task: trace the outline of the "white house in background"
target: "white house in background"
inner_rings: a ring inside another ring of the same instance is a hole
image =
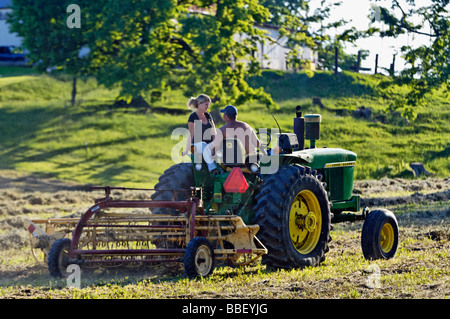
[[[273,44],[268,41],[261,41],[258,46],[257,52],[254,53],[256,58],[258,59],[263,69],[284,70],[289,70],[286,59],[288,53],[290,49],[286,47],[287,39],[286,37],[280,38],[279,27],[268,24],[256,25],[257,28],[265,30],[272,39],[277,40]],[[311,69],[314,70],[318,68],[318,53],[310,48],[303,45],[300,59],[305,60],[309,60]],[[189,11],[199,14],[206,15],[211,15],[215,13],[215,4],[208,8],[200,8],[192,5]],[[236,40],[239,41],[240,36],[236,34]]]
[[[257,53],[255,53],[261,64],[262,68],[266,69],[283,70],[288,70],[286,59],[287,54],[290,49],[286,47],[287,39],[286,37],[280,37],[279,32],[279,28],[275,26],[267,24],[257,26],[258,28],[266,31],[271,38],[277,40],[275,44],[268,41],[260,42]],[[310,60],[311,69],[315,70],[318,65],[318,53],[310,48],[303,45],[300,58],[303,60]]]
[[[21,46],[23,40],[16,34],[9,31],[9,26],[6,22],[7,13],[9,13],[13,10],[10,10],[11,0],[0,0],[0,46]]]

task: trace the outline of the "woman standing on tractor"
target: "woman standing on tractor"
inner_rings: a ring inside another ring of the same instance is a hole
[[[188,122],[189,135],[187,141],[186,148],[182,155],[187,155],[191,149],[191,145],[195,146],[196,153],[203,154],[203,157],[208,165],[208,169],[212,171],[217,168],[212,157],[211,152],[204,152],[206,145],[210,143],[214,140],[216,133],[214,122],[210,113],[207,112],[211,102],[210,97],[204,94],[200,94],[197,98],[191,97],[186,105],[193,111],[189,117]]]

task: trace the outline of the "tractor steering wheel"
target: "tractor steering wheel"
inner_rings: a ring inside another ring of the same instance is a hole
[[[272,138],[271,134],[267,131],[259,131],[255,134],[257,135],[259,140],[260,140],[260,144],[259,149],[265,154],[267,154],[268,146],[270,145]],[[265,140],[265,144],[261,139],[261,135],[260,133],[264,134],[265,133],[267,135]]]

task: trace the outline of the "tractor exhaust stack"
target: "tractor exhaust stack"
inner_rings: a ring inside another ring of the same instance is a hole
[[[305,120],[302,116],[301,108],[299,104],[296,108],[296,116],[294,119],[294,133],[296,134],[298,142],[298,148],[294,149],[295,151],[299,151],[304,149],[304,145],[305,133],[304,135],[305,129]]]

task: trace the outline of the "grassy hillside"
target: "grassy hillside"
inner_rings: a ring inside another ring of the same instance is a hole
[[[0,68],[0,117],[0,169],[12,169],[44,176],[84,183],[152,187],[164,170],[173,165],[171,150],[182,138],[177,135],[173,141],[170,136],[175,128],[186,127],[189,112],[186,108],[187,99],[178,91],[165,92],[162,101],[156,103],[153,110],[113,107],[113,101],[118,91],[97,86],[93,78],[78,82],[78,104],[72,108],[69,103],[71,83],[68,79],[33,74],[29,69],[25,75],[14,69]],[[305,113],[322,113],[321,139],[317,146],[340,147],[352,150],[358,154],[356,173],[357,179],[370,179],[385,176],[408,176],[409,162],[418,161],[424,162],[426,169],[440,177],[450,176],[449,152],[450,130],[450,103],[442,91],[435,95],[427,108],[417,109],[418,118],[414,123],[406,124],[398,115],[384,114],[390,93],[377,87],[382,78],[366,75],[346,73],[336,78],[331,73],[318,73],[311,79],[302,74],[282,74],[275,72],[265,72],[263,77],[253,80],[254,86],[264,86],[281,108],[273,112],[283,131],[292,131],[295,106],[301,104]],[[269,111],[257,102],[239,106],[239,118],[251,124],[255,129],[277,127]],[[372,119],[355,119],[350,112],[362,106],[372,108]],[[313,96],[320,97],[324,108],[312,104]],[[395,94],[402,92],[400,87]]]

